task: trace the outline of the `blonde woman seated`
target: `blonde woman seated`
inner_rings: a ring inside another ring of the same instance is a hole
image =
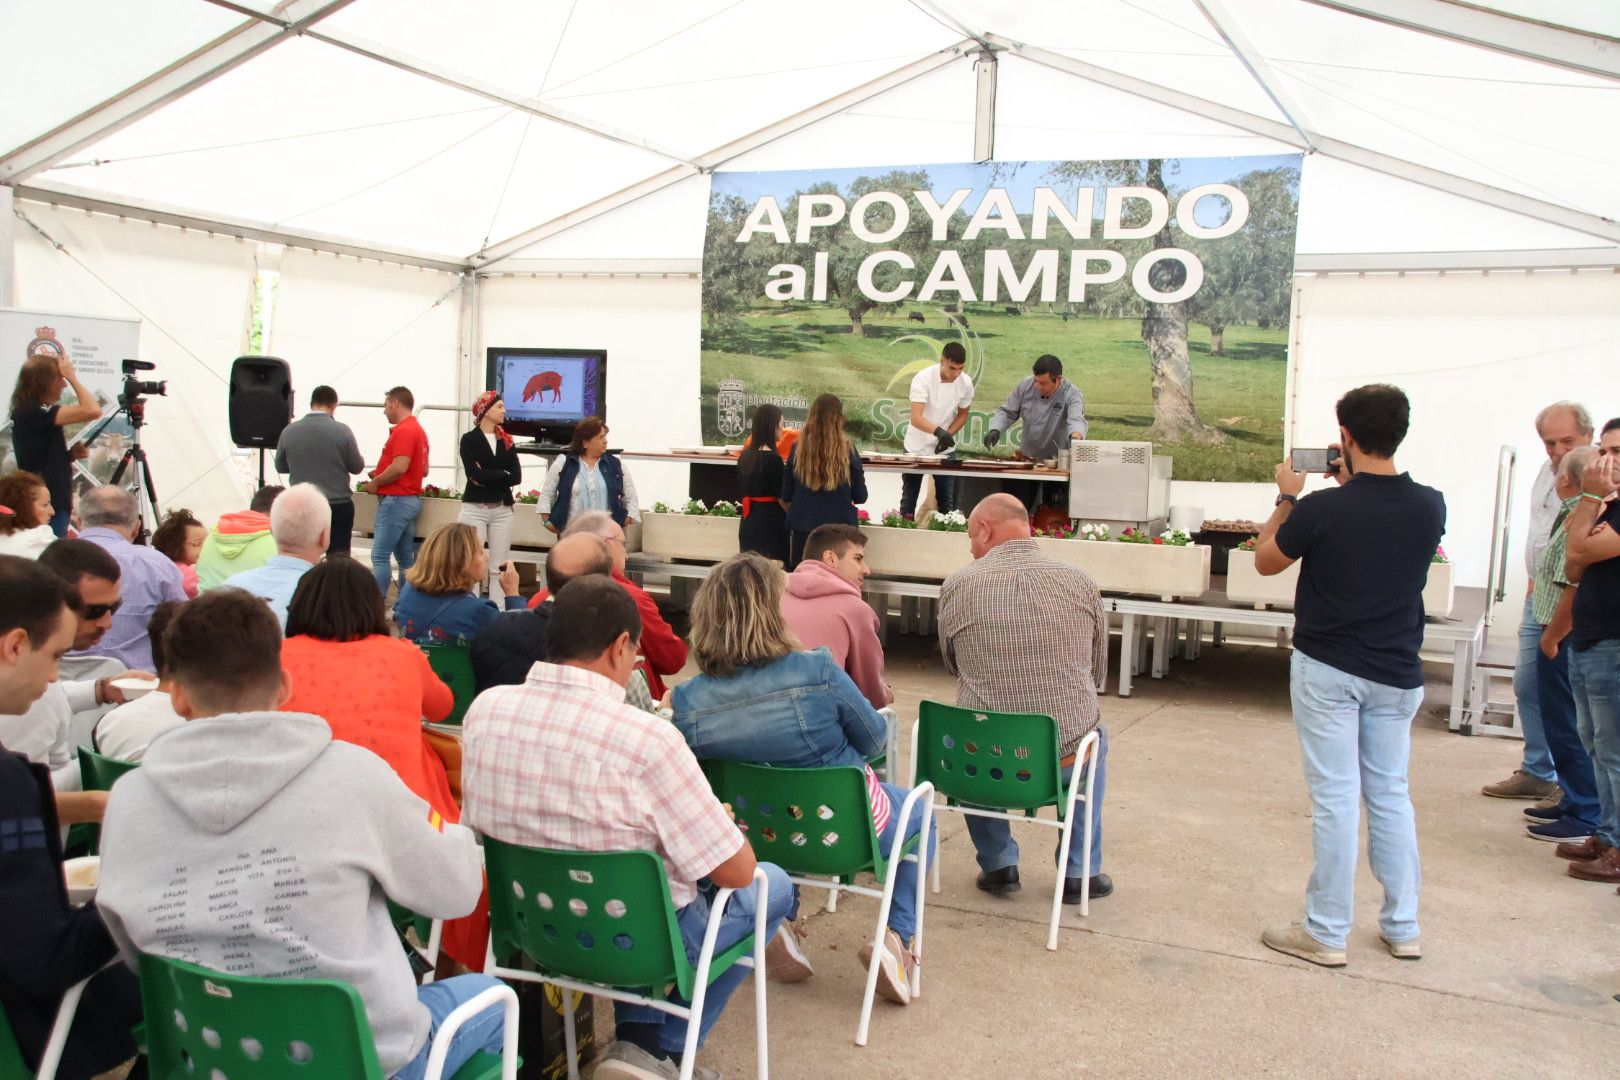
[[[805,652],[787,628],[780,609],[786,576],[775,564],[756,554],[745,552],[720,563],[698,589],[691,608],[690,651],[702,673],[673,690],[674,722],[699,760],[731,760],[787,767],[862,766],[881,845],[887,850],[899,825],[897,817],[909,789],[880,782],[866,761],[885,747],[888,724],[825,648]],[[907,946],[915,931],[916,863],[902,862],[898,874],[877,988],[889,1000],[908,1005],[912,958]],[[768,947],[771,975],[782,981],[799,981],[812,973],[791,929],[786,923]],[[914,837],[921,824],[923,806],[917,805],[904,835]],[[863,968],[871,963],[870,942],[859,954]]]
[[[469,642],[501,612],[494,603],[476,595],[474,591],[488,576],[488,553],[474,526],[459,521],[436,528],[418,551],[415,564],[406,572],[406,582],[396,599],[392,617],[402,636],[419,645]],[[518,590],[518,574],[509,560],[501,566],[499,578],[506,610],[521,610],[526,601]]]

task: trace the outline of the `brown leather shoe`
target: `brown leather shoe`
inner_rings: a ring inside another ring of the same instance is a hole
[[[1579,879],[1620,885],[1620,849],[1610,848],[1594,860],[1571,862],[1568,866],[1568,875]]]
[[[1564,842],[1558,844],[1554,853],[1560,858],[1575,861],[1590,861],[1599,858],[1605,851],[1609,850],[1609,846],[1595,836],[1591,836],[1578,843]]]

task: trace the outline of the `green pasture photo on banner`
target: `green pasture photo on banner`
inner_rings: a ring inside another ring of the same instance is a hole
[[[898,450],[905,431],[910,380],[954,340],[966,347],[975,396],[959,449],[981,455],[989,418],[1042,354],[1056,355],[1083,396],[1092,439],[1150,441],[1175,459],[1175,476],[1185,480],[1266,481],[1281,456],[1301,156],[959,164],[714,174],[704,253],[701,386],[704,442],[740,443],[757,404],[777,403],[793,424],[824,391],[842,397],[849,433],[866,450]],[[1019,427],[995,452],[1016,450]]]

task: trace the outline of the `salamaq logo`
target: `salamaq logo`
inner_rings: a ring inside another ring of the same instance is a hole
[[[746,429],[745,401],[744,397],[745,385],[740,379],[725,379],[720,382],[716,398],[716,416],[717,428],[722,435],[731,438],[741,436]]]

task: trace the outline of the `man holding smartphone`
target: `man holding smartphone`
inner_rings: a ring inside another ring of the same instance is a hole
[[[1421,871],[1407,777],[1411,722],[1424,694],[1420,652],[1425,617],[1421,595],[1434,552],[1445,530],[1443,495],[1397,470],[1393,455],[1408,431],[1410,404],[1400,388],[1376,383],[1349,391],[1337,404],[1340,460],[1332,474],[1340,486],[1300,497],[1306,477],[1286,462],[1277,466],[1277,506],[1262,530],[1255,561],[1259,573],[1272,576],[1303,559],[1296,593],[1291,685],[1294,717],[1313,806],[1314,867],[1307,889],[1304,922],[1267,928],[1261,939],[1267,947],[1327,967],[1344,967],[1359,843],[1360,801],[1368,806],[1369,861],[1386,894],[1379,921],[1382,937],[1392,957],[1415,960],[1421,956],[1417,916]]]

